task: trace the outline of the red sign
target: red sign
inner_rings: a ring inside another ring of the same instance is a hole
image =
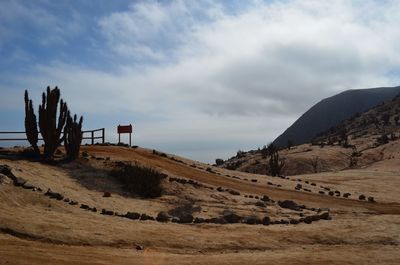
[[[119,125],[117,129],[118,134],[125,133],[132,133],[132,125]]]

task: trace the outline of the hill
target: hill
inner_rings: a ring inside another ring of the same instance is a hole
[[[358,264],[375,263],[396,264],[400,258],[399,247],[400,202],[397,188],[400,183],[398,149],[386,150],[387,155],[395,156],[392,160],[384,159],[370,168],[280,178],[222,169],[172,155],[146,149],[111,146],[82,146],[84,157],[75,162],[50,165],[28,160],[21,156],[18,149],[3,149],[0,153],[0,249],[1,263],[8,264],[244,264]],[[109,172],[122,165],[131,163],[152,168],[163,173],[165,177],[162,181],[164,192],[161,197],[146,199],[130,193]],[[156,218],[162,211],[176,218],[164,221]]]
[[[287,175],[293,175],[342,170],[353,168],[361,168],[381,160],[388,156],[387,148],[393,149],[390,153],[396,148],[400,148],[398,140],[400,136],[400,96],[396,96],[391,100],[374,107],[362,113],[359,113],[324,132],[318,134],[312,141],[312,143],[304,144],[285,149],[280,150],[280,158],[286,162],[281,173]],[[241,152],[224,162],[221,167],[259,174],[269,174],[269,156],[265,154],[264,150],[254,150],[247,152]]]
[[[349,90],[325,99],[316,104],[306,112],[278,137],[273,142],[275,146],[282,147],[286,147],[289,140],[293,142],[296,145],[307,143],[311,141],[318,133],[325,131],[343,121],[358,113],[364,112],[374,106],[386,101],[388,101],[400,93],[400,86],[395,87],[388,87],[365,89]]]

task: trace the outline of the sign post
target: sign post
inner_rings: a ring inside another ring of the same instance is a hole
[[[117,131],[119,135],[119,144],[121,141],[121,134],[125,133],[129,133],[129,145],[131,148],[131,140],[133,128],[131,124],[127,125],[118,125],[117,130]]]

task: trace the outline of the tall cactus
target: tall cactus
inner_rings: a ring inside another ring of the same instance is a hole
[[[48,85],[47,89],[47,93],[42,93],[42,103],[39,107],[39,126],[44,142],[44,159],[47,160],[52,159],[55,151],[57,148],[63,141],[64,136],[60,137],[65,125],[67,117],[69,113],[67,105],[62,99],[60,100],[60,91],[57,86],[52,90]],[[58,123],[57,122],[57,108],[59,101],[60,101],[60,106],[59,110]]]
[[[29,99],[28,92],[29,91],[25,90],[24,101],[25,99],[25,131],[29,142],[33,148],[35,153],[40,156],[40,151],[37,145],[38,139],[37,119],[35,114],[34,112],[32,100]]]
[[[73,160],[79,157],[80,146],[82,141],[82,125],[83,119],[82,115],[78,123],[77,120],[77,115],[74,115],[74,120],[69,114],[68,112],[68,116],[65,128],[64,129],[64,145],[67,155],[68,159]]]

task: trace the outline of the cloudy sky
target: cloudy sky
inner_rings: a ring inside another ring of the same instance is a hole
[[[39,103],[41,92],[48,86],[58,85],[71,110],[84,116],[84,127],[88,129],[107,127],[107,141],[116,141],[116,124],[134,123],[134,142],[140,146],[153,148],[208,162],[218,157],[227,158],[240,149],[245,150],[257,148],[273,140],[305,111],[321,99],[347,89],[399,85],[400,67],[400,1],[371,0],[305,1],[287,0],[277,1],[213,1],[209,0],[177,1],[119,1],[99,0],[76,1],[48,0],[16,1],[0,0],[0,130],[23,130],[23,91],[28,88],[35,105]]]

